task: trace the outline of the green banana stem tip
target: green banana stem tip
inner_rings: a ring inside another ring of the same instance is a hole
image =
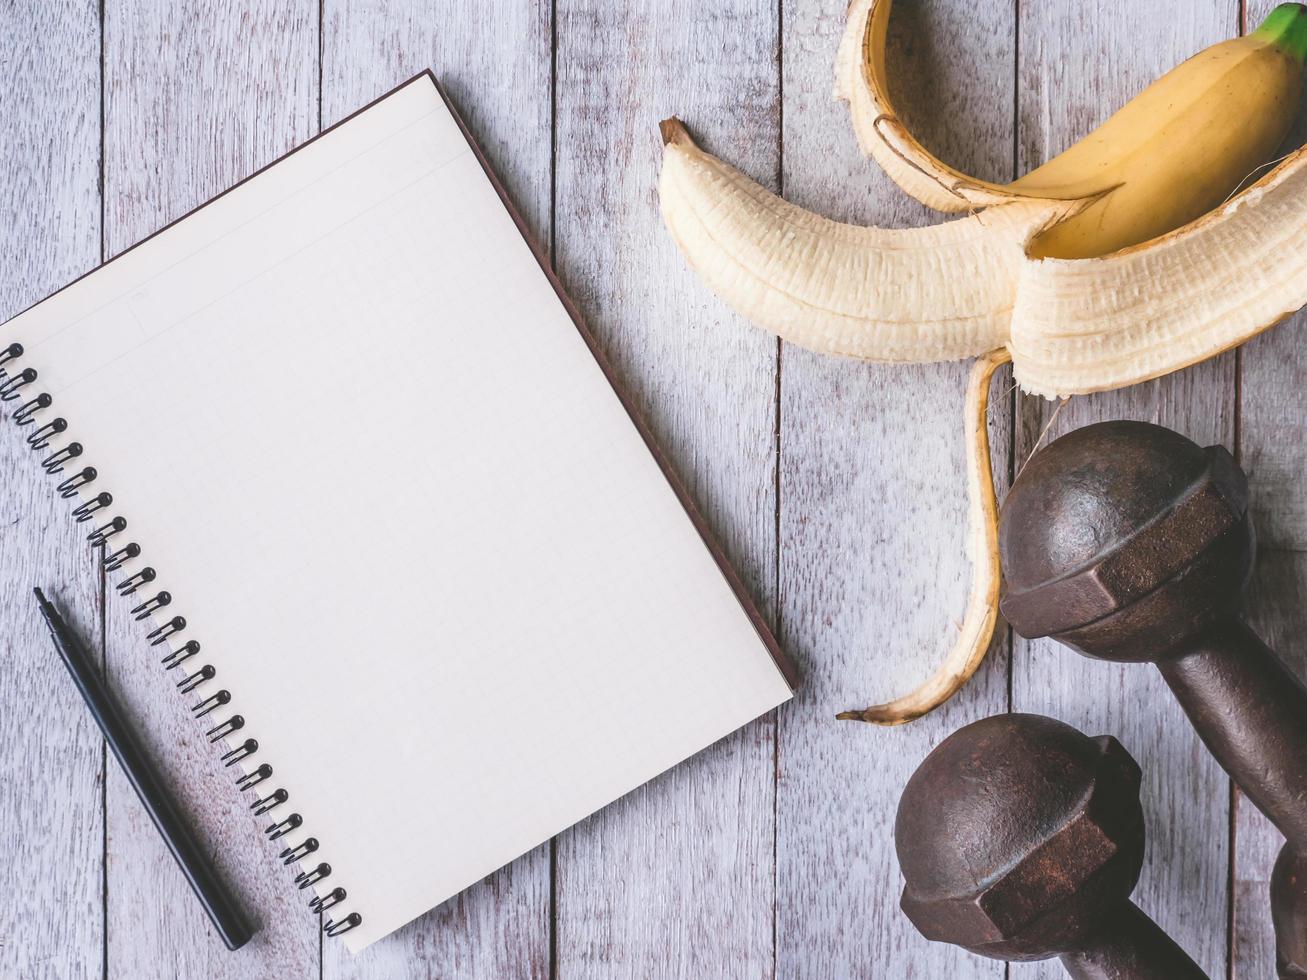
[[[1307,5],[1300,3],[1284,3],[1275,8],[1252,35],[1275,45],[1301,62],[1307,61]]]

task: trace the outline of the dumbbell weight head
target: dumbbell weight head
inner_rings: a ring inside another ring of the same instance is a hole
[[[895,830],[896,848],[906,883],[901,902],[904,912],[926,938],[957,944],[981,955],[1006,960],[1041,959],[1079,948],[1130,895],[1139,877],[1145,846],[1139,767],[1113,737],[1091,738],[1065,724],[1041,716],[1014,714],[993,717],[959,730],[939,745],[913,774],[901,798]]]
[[[1254,564],[1255,538],[1248,515],[1247,479],[1224,447],[1203,448],[1168,429],[1142,422],[1114,421],[1083,427],[1059,439],[1031,459],[1005,501],[1000,526],[1000,548],[1006,584],[1001,610],[1017,632],[1026,637],[1051,636],[1094,658],[1121,661],[1152,661],[1162,658],[1237,610]]]

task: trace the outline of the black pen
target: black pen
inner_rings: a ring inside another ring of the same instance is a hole
[[[55,608],[38,588],[34,591],[54,643],[109,746],[227,948],[235,951],[251,939],[252,930],[194,835],[188,827],[132,733],[119,708],[104,684],[99,673]]]

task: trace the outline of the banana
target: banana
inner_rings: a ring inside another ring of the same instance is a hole
[[[664,221],[687,261],[710,287],[749,320],[792,343],[822,353],[879,361],[940,361],[972,357],[1000,346],[1007,340],[1022,255],[1020,243],[1044,227],[1083,207],[1085,202],[1017,201],[981,214],[927,228],[887,230],[838,223],[787,203],[726,163],[700,150],[678,119],[663,121],[664,158],[660,181],[660,202]]]
[[[1067,258],[1097,257],[1157,237],[1204,214],[1221,203],[1276,152],[1291,128],[1303,82],[1303,7],[1297,4],[1283,4],[1252,34],[1209,47],[1160,78],[1079,143],[1008,186],[978,181],[942,164],[910,136],[894,114],[886,82],[886,38],[892,0],[854,0],[837,60],[837,96],[848,101],[860,145],[911,195],[940,210],[953,211],[1014,199],[1061,199],[1101,195],[1095,205],[1038,237],[1030,246],[1031,255]]]
[[[968,400],[968,465],[974,575],[964,633],[936,675],[913,693],[888,704],[840,715],[883,724],[908,722],[942,703],[966,681],[986,653],[996,620],[997,573],[994,497],[983,424],[990,377],[1010,356],[1016,381],[1027,391],[1052,398],[1115,388],[1159,377],[1238,345],[1307,304],[1307,147],[1241,191],[1240,187],[1277,149],[1297,108],[1307,53],[1307,5],[1283,4],[1254,35],[1215,46],[1161,78],[1083,141],[1011,185],[981,182],[931,157],[897,119],[885,94],[884,50],[890,0],[854,0],[837,62],[837,94],[849,101],[859,142],[906,192],[938,210],[971,214],[933,227],[892,231],[837,223],[789,204],[695,145],[679,120],[665,120],[660,197],[665,223],[689,263],[721,297],[752,321],[790,342],[819,352],[870,360],[923,362],[979,356]]]
[[[1021,246],[1095,201],[1017,201],[929,228],[886,230],[837,223],[790,204],[697,146],[678,120],[663,123],[665,146],[659,196],[665,223],[689,263],[709,286],[747,319],[790,342],[817,352],[874,361],[924,362],[969,358],[1006,345],[1012,353],[1015,378],[1026,392],[1053,398],[1123,387],[1161,376],[1235,347],[1307,304],[1307,150],[1300,151],[1221,208],[1159,239],[1093,260],[1034,258]]]

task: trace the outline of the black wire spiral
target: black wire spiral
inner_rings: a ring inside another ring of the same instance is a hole
[[[0,350],[0,403],[24,399],[10,417],[19,428],[33,427],[24,437],[31,451],[48,452],[40,461],[49,476],[63,475],[68,465],[83,455],[83,445],[74,441],[54,450],[51,444],[68,430],[68,422],[60,416],[47,421],[37,417],[51,408],[54,400],[49,393],[30,394],[30,388],[40,377],[33,367],[11,372],[5,367],[25,355],[23,345],[15,342]],[[127,530],[127,519],[103,514],[115,502],[111,493],[101,492],[76,505],[71,514],[80,525],[96,518],[97,525],[86,539],[99,556],[104,572],[114,573],[141,556],[142,548],[135,541],[120,545]],[[160,661],[170,672],[201,652],[200,643],[190,639],[174,649],[172,640],[188,628],[184,616],[176,615],[146,634],[151,646],[165,646],[169,652]],[[74,499],[99,478],[95,467],[86,466],[58,482],[56,492],[64,499]],[[145,621],[171,605],[173,596],[161,589],[129,610],[137,621]],[[209,663],[185,672],[176,685],[179,692],[187,695],[216,677],[217,669]],[[119,596],[130,597],[157,579],[156,569],[146,566],[115,585]],[[191,712],[198,720],[230,704],[232,695],[225,687],[191,705]],[[289,792],[281,787],[260,794],[250,806],[256,815],[268,814],[289,802]],[[204,732],[211,744],[231,736],[245,727],[245,719],[237,713]],[[282,849],[278,856],[287,867],[318,851],[319,840],[310,836],[297,846]],[[293,812],[264,828],[268,841],[275,841],[303,825],[302,815]],[[248,738],[222,755],[220,760],[228,768],[259,752],[259,742]],[[246,792],[273,777],[273,767],[265,762],[235,781],[240,792]],[[327,936],[338,936],[360,925],[363,917],[357,911],[337,921],[327,917],[320,926]],[[323,861],[311,870],[298,872],[292,881],[300,889],[308,888],[332,875],[331,865]],[[318,916],[346,899],[346,890],[337,886],[325,896],[314,896],[307,905]]]

